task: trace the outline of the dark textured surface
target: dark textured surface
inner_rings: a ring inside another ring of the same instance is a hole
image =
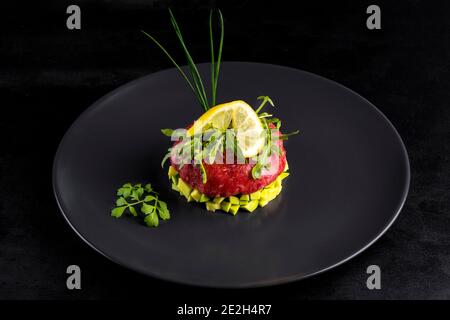
[[[143,1],[79,1],[83,14],[82,31],[68,31],[65,27],[65,10],[69,2],[56,1],[23,10],[24,3],[2,4],[0,79],[2,147],[0,151],[0,298],[36,298],[129,298],[163,291],[181,299],[187,296],[236,298],[249,296],[290,299],[387,298],[450,298],[449,139],[450,135],[449,88],[450,23],[447,16],[450,5],[444,1],[377,1],[382,9],[382,31],[369,31],[365,27],[367,1],[349,2],[302,1],[297,10],[278,1],[270,6],[239,1],[216,2],[224,11],[227,26],[225,56],[227,60],[257,61],[285,65],[313,72],[344,84],[372,101],[396,126],[408,149],[412,171],[412,182],[409,196],[402,214],[388,233],[366,252],[349,263],[321,276],[292,284],[255,290],[209,290],[177,285],[141,276],[116,265],[97,254],[78,238],[60,216],[51,192],[51,168],[54,152],[63,134],[79,113],[99,97],[120,85],[140,76],[171,66],[166,60],[137,30],[152,30],[172,48],[176,45],[168,26],[166,6],[173,6],[198,61],[208,60],[206,25],[208,2],[192,2],[188,7],[181,2]],[[83,290],[72,293],[65,288],[65,270],[68,264],[80,264],[83,274]],[[365,268],[371,264],[379,264],[382,270],[382,291],[368,291],[365,286]]]

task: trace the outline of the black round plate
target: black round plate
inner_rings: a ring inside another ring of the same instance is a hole
[[[160,133],[160,128],[180,128],[192,123],[203,111],[175,69],[158,72],[124,85],[101,99],[83,113],[70,128],[61,142],[54,161],[53,182],[56,199],[65,218],[80,237],[96,250],[113,261],[147,275],[182,283],[216,287],[249,287],[276,284],[301,279],[330,269],[350,259],[368,247],[386,231],[398,215],[407,195],[410,177],[407,153],[399,135],[384,115],[365,99],[341,85],[313,74],[281,66],[253,63],[229,62],[222,64],[219,88],[219,102],[242,99],[254,106],[259,95],[269,95],[277,105],[271,111],[282,120],[282,129],[287,132],[298,129],[302,132],[285,143],[291,174],[285,181],[281,195],[267,206],[252,213],[241,212],[237,216],[208,212],[203,207],[187,202],[171,189],[166,172],[159,164],[170,144],[170,139]],[[173,218],[152,230],[131,217],[115,219],[110,216],[117,188],[126,182],[151,182],[167,201]],[[201,64],[201,73],[209,74],[209,65]]]

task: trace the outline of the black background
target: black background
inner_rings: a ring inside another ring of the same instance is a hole
[[[191,300],[232,299],[236,302],[250,298],[266,301],[273,299],[373,299],[450,298],[449,138],[450,134],[449,90],[450,68],[450,3],[445,1],[272,1],[268,4],[258,1],[152,1],[148,0],[116,1],[65,1],[28,2],[18,1],[0,4],[0,129],[1,137],[0,160],[0,299],[67,299],[128,298]],[[207,19],[210,7],[222,8],[225,18],[225,60],[252,61],[285,65],[312,72],[342,83],[370,100],[390,119],[401,135],[409,152],[412,174],[410,193],[402,213],[391,229],[373,246],[352,261],[317,277],[286,285],[251,290],[217,290],[184,286],[145,277],[118,266],[97,254],[78,238],[60,215],[52,193],[51,172],[54,153],[63,134],[79,114],[102,95],[133,79],[172,65],[138,30],[150,31],[165,43],[172,52],[180,52],[168,18],[168,6],[174,10],[196,60],[201,63],[209,59]],[[76,264],[82,268],[82,290],[66,290],[66,266]],[[382,268],[382,291],[366,289],[366,268],[373,263]],[[66,7],[78,3],[82,12],[82,29],[70,31],[66,27]],[[382,12],[382,30],[366,29],[366,7],[378,3]]]

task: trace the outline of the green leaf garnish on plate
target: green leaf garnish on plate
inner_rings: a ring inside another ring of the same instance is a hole
[[[128,213],[136,217],[141,217],[147,226],[152,227],[157,227],[159,224],[159,219],[166,220],[170,219],[170,213],[166,203],[159,198],[159,194],[154,190],[150,183],[145,185],[127,183],[117,190],[116,206],[111,210],[111,217],[120,218],[124,213]]]

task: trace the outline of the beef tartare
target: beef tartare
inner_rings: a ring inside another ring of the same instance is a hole
[[[264,101],[256,111],[243,101],[235,101],[213,107],[201,116],[189,129],[173,130],[168,129],[162,130],[166,135],[170,135],[175,142],[165,158],[170,159],[169,176],[172,182],[172,187],[189,201],[204,203],[209,211],[221,210],[234,214],[240,209],[252,212],[258,207],[263,207],[280,193],[282,188],[282,180],[289,175],[285,151],[283,142],[289,136],[280,132],[280,120],[265,112],[259,113],[267,102],[273,104],[269,97],[258,97]]]
[[[220,10],[210,11],[209,22],[209,33],[211,62],[210,83],[211,95],[207,95],[202,77],[188,49],[180,28],[172,12],[169,10],[171,23],[187,59],[188,68],[186,73],[163,46],[150,34],[142,32],[157,45],[173,64],[194,94],[199,103],[205,112],[187,129],[162,129],[163,134],[171,137],[175,142],[162,161],[162,165],[170,158],[169,177],[172,182],[172,188],[184,196],[189,202],[194,201],[204,203],[209,211],[221,210],[235,214],[241,209],[253,212],[258,206],[263,207],[280,193],[282,180],[289,175],[283,142],[290,134],[280,134],[281,121],[269,113],[261,111],[267,103],[274,106],[272,100],[267,96],[258,97],[262,102],[255,110],[244,101],[239,100],[217,105],[216,100],[224,36],[224,20]],[[220,34],[215,45],[214,17],[218,18],[218,29]]]

